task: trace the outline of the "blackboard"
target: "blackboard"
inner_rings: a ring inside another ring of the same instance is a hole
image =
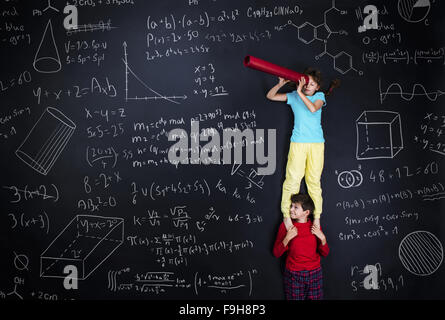
[[[445,179],[444,46],[443,3],[434,0],[362,1],[245,1],[189,0],[148,1],[136,0],[90,0],[69,2],[77,8],[77,29],[65,29],[64,22],[75,11],[64,12],[66,1],[1,1],[0,22],[1,61],[0,86],[1,199],[0,232],[1,253],[0,300],[141,299],[284,299],[282,280],[284,260],[272,256],[272,247],[281,219],[280,200],[293,121],[292,111],[286,104],[265,99],[267,91],[276,84],[278,77],[243,67],[244,56],[251,55],[300,72],[309,65],[322,71],[325,90],[332,79],[341,79],[341,86],[333,91],[321,113],[325,139],[325,163],[322,179],[324,204],[321,222],[332,252],[322,260],[325,299],[444,299],[445,269],[443,264]],[[224,143],[223,133],[237,130],[255,133],[253,144]],[[174,129],[176,139],[186,139],[183,163],[169,161],[169,149],[180,140],[169,141],[168,136]],[[378,29],[359,30],[368,16],[364,8],[373,4],[378,10]],[[234,155],[223,165],[224,152],[242,148],[242,163],[234,163]],[[77,288],[67,288],[65,281],[75,271]],[[247,162],[245,150],[255,146],[254,161]],[[290,92],[293,88],[286,86],[279,92]],[[271,171],[259,174],[267,165]]]

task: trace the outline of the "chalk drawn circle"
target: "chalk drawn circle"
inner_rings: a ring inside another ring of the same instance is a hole
[[[361,185],[363,181],[363,177],[361,173],[357,170],[352,170],[350,171],[345,171],[341,172],[338,176],[338,183],[341,187],[346,189],[349,188],[353,187],[357,187]]]
[[[349,171],[354,175],[355,181],[354,187],[357,187],[361,185],[363,181],[363,176],[361,172],[357,170],[353,170]]]
[[[15,256],[14,261],[14,265],[16,269],[20,271],[23,270],[28,270],[29,260],[27,256],[23,254],[17,254],[15,251],[14,254]]]
[[[338,181],[339,185],[343,188],[349,188],[353,186],[355,182],[355,179],[353,174],[349,171],[342,171],[338,176]]]
[[[401,17],[406,21],[415,23],[424,20],[428,14],[431,8],[431,4],[429,0],[399,0],[398,5],[398,11]]]
[[[432,274],[439,268],[443,261],[444,253],[442,245],[435,235],[426,231],[416,231],[407,235],[401,242],[399,248],[399,257],[404,267],[411,273],[418,276],[427,276]]]

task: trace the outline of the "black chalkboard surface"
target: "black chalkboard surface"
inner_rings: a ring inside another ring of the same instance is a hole
[[[284,299],[282,280],[284,259],[272,256],[272,248],[281,218],[280,203],[294,114],[286,103],[266,100],[267,91],[278,82],[277,77],[243,67],[243,59],[248,54],[300,72],[309,65],[322,71],[325,90],[332,79],[341,79],[341,87],[334,90],[322,112],[325,141],[325,161],[322,182],[324,204],[321,223],[332,251],[322,260],[325,299],[444,299],[445,179],[444,46],[443,2],[431,0],[365,1],[329,0],[324,1],[119,0],[90,0],[69,2],[77,9],[77,29],[66,29],[63,23],[75,21],[75,10],[65,10],[66,1],[1,1],[0,14],[1,65],[0,82],[1,203],[0,226],[1,262],[0,299],[60,300],[81,299]],[[364,8],[373,4],[378,10],[378,29],[359,30],[370,17]],[[253,135],[237,141],[228,136],[242,131]],[[289,92],[294,89],[287,85],[279,92]]]

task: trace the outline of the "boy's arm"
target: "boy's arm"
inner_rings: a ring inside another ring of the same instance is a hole
[[[320,255],[324,257],[328,255],[329,251],[329,247],[325,236],[320,227],[312,226],[312,232],[317,238],[317,250]]]
[[[275,242],[273,250],[273,255],[278,258],[279,257],[285,252],[288,250],[288,246],[283,244],[283,241],[286,236],[287,232],[283,222],[281,223],[279,228],[277,236]]]
[[[318,252],[321,256],[326,257],[329,253],[329,247],[327,243],[326,238],[324,240],[324,244],[319,238],[318,241],[318,249],[317,247]]]

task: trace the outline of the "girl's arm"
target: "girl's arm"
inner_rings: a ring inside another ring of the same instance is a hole
[[[280,77],[279,78],[279,82],[275,86],[270,89],[266,96],[269,100],[276,101],[283,101],[283,102],[287,101],[287,95],[282,93],[277,93],[282,86],[286,83],[290,81],[288,80],[286,80]]]
[[[317,111],[322,107],[324,102],[321,100],[316,100],[314,103],[309,100],[302,92],[303,85],[304,86],[306,83],[304,77],[302,77],[298,84],[297,91],[297,93],[300,97],[308,109],[313,113]]]
[[[302,93],[297,91],[298,94],[308,109],[313,113],[317,111],[322,107],[324,102],[321,100],[317,100],[313,103]]]

